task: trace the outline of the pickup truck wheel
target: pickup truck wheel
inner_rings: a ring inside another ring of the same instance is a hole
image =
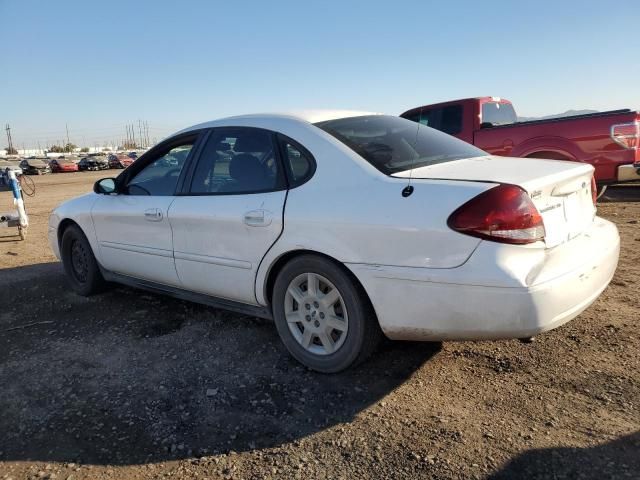
[[[103,289],[105,285],[105,281],[100,271],[99,267],[87,238],[79,227],[72,225],[64,230],[61,242],[61,253],[62,261],[65,273],[70,285],[75,292],[83,296],[87,296],[97,293]]]
[[[292,356],[310,369],[325,373],[339,372],[366,359],[375,349],[382,335],[374,312],[364,291],[344,270],[330,260],[315,255],[306,255],[295,258],[285,265],[276,278],[272,300],[275,325],[285,346]]]

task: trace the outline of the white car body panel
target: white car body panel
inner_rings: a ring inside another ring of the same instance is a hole
[[[323,253],[343,263],[355,263],[440,269],[448,269],[463,265],[481,241],[477,238],[458,234],[446,226],[448,213],[491,186],[486,184],[449,181],[444,182],[420,180],[414,181],[415,191],[409,198],[402,197],[401,192],[407,182],[391,178],[378,179],[368,187],[377,193],[358,199],[363,186],[357,182],[350,182],[348,175],[337,179],[329,190],[321,187],[325,182],[322,176],[335,177],[335,172],[324,170],[316,173],[318,188],[313,185],[315,177],[309,181],[308,188],[293,189],[289,192],[285,214],[285,226],[282,236],[266,256],[256,278],[256,291],[258,300],[263,306],[268,304],[263,287],[271,266],[281,256],[291,251],[306,250]],[[371,211],[378,213],[370,217]]]
[[[449,270],[417,269],[363,265],[348,265],[368,291],[386,337],[398,340],[468,340],[530,337],[557,327],[572,319],[593,303],[610,282],[617,266],[620,246],[617,229],[611,222],[598,218],[591,229],[585,234],[547,253],[541,249],[501,245],[483,241],[476,252],[464,266]]]
[[[143,279],[156,281],[165,285],[176,286],[181,285],[174,265],[172,231],[169,221],[168,210],[175,197],[165,196],[101,195],[97,195],[98,199],[94,203],[91,211],[100,253],[100,263],[103,268],[116,273]]]
[[[84,230],[99,263],[106,269],[196,292],[268,308],[267,281],[275,263],[285,255],[300,251],[314,251],[342,263],[356,276],[370,298],[383,331],[391,338],[420,340],[508,338],[530,336],[567,322],[594,301],[611,279],[619,257],[619,237],[614,225],[595,216],[590,189],[592,167],[570,162],[484,157],[448,162],[387,177],[343,143],[301,118],[267,114],[228,118],[195,126],[180,132],[226,126],[263,128],[284,134],[310,150],[318,164],[311,180],[289,191],[247,195],[165,197],[161,207],[163,221],[145,222],[145,197],[90,194],[64,203],[51,215],[49,235],[53,251],[58,255],[58,227],[62,220],[73,220]],[[546,241],[527,245],[509,245],[482,240],[453,231],[447,225],[447,219],[456,208],[500,182],[517,184],[527,191],[542,214],[547,232]],[[264,226],[247,225],[243,216],[258,210],[265,211],[271,222]],[[313,121],[345,116],[337,112],[308,115]],[[415,191],[406,199],[400,194],[410,179]]]
[[[251,304],[257,304],[254,285],[257,270],[265,254],[282,232],[282,215],[286,190],[246,195],[194,196],[178,196],[170,207],[169,218],[173,231],[175,266],[183,288],[197,292]]]
[[[93,193],[89,193],[67,201],[56,207],[50,216],[48,222],[48,232],[49,244],[55,256],[60,260],[59,239],[59,229],[61,222],[70,220],[78,224],[85,234],[97,259],[100,261],[100,251],[91,215],[92,206],[99,197]]]

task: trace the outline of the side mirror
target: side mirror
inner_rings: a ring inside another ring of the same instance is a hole
[[[116,193],[116,184],[114,178],[104,178],[95,182],[94,186],[93,191],[98,194],[109,194]]]
[[[490,122],[482,122],[480,125],[480,129],[492,128],[494,125]]]

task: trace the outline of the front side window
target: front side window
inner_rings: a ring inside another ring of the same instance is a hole
[[[252,193],[272,191],[284,188],[284,182],[282,173],[277,161],[271,132],[253,128],[223,129],[215,129],[210,136],[200,156],[193,175],[190,192],[194,194],[223,194]]]
[[[367,115],[367,116],[344,118],[314,124],[345,144],[382,172],[388,175],[412,169],[450,161],[487,155],[487,153],[469,144],[435,129],[418,124],[404,118],[382,115]]]
[[[174,195],[180,174],[190,152],[196,139],[191,139],[188,141],[171,147],[157,154],[155,160],[148,164],[133,177],[127,184],[127,194],[132,195],[169,196]]]

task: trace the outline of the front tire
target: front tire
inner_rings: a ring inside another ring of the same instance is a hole
[[[362,362],[374,351],[382,336],[374,311],[363,289],[352,276],[337,264],[320,256],[304,255],[294,259],[285,265],[276,278],[272,300],[274,319],[280,337],[290,354],[308,368],[325,373],[335,373]]]
[[[61,254],[64,270],[70,285],[75,292],[83,296],[88,296],[101,291],[105,285],[105,281],[100,271],[99,267],[87,238],[79,227],[75,225],[70,225],[63,233],[61,243]]]

